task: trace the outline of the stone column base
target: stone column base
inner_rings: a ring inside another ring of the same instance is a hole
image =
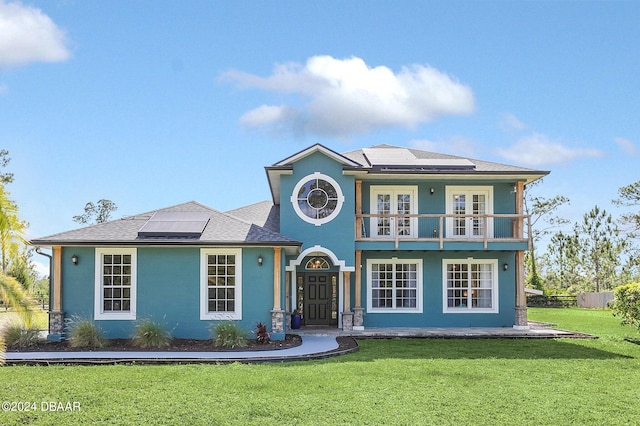
[[[53,341],[62,341],[64,332],[64,311],[49,311],[49,333],[46,340]]]
[[[514,328],[520,330],[528,330],[529,328],[527,316],[527,307],[516,307],[515,310],[516,315]]]
[[[271,310],[271,322],[272,320],[271,329],[272,330],[270,334],[271,340],[284,340],[285,336],[285,310]]]
[[[354,308],[353,311],[354,315],[353,322],[353,330],[364,330],[363,315],[363,308]]]
[[[353,312],[343,312],[342,315],[342,329],[345,331],[352,331],[354,327],[353,326],[353,319],[354,315]]]

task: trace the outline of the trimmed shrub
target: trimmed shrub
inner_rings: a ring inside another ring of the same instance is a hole
[[[100,328],[96,325],[94,321],[73,316],[69,321],[70,335],[70,346],[77,348],[101,348],[107,345],[107,341],[102,335]]]
[[[636,327],[640,330],[640,283],[633,283],[617,287],[614,291],[614,295],[615,297],[611,305],[614,316],[621,318],[621,323],[625,325],[632,325]]]
[[[15,322],[8,325],[5,327],[3,338],[7,348],[14,349],[24,349],[32,347],[38,344],[40,340],[39,334],[39,330],[33,327],[27,326],[22,323]]]
[[[132,339],[133,346],[144,348],[160,348],[169,346],[171,342],[171,337],[161,324],[150,320],[144,320],[136,325]]]
[[[246,347],[247,345],[245,334],[243,330],[234,322],[223,322],[216,325],[213,338],[214,342],[214,346],[218,347],[235,348],[239,348]]]

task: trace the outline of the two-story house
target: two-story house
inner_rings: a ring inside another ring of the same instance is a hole
[[[321,326],[355,330],[376,327],[527,327],[524,288],[524,253],[530,243],[530,220],[523,212],[524,186],[549,172],[385,145],[340,154],[317,144],[265,168],[273,199],[222,213],[194,201],[34,240],[31,244],[53,249],[50,319],[51,338],[63,336],[65,317],[78,316],[95,320],[108,337],[129,337],[137,319],[160,320],[175,337],[209,338],[211,326],[222,320],[238,321],[245,329],[254,329],[258,322],[271,324],[273,338],[283,338],[289,327],[288,315],[295,310],[302,314],[304,327]]]

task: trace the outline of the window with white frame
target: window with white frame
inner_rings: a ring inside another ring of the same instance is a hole
[[[201,249],[201,274],[200,283],[201,289],[200,320],[242,320],[242,249]]]
[[[446,222],[447,226],[447,237],[452,238],[481,238],[485,236],[492,238],[493,226],[493,218],[486,216],[493,214],[493,187],[487,186],[446,186],[446,213],[449,215],[460,215],[460,217],[448,217]]]
[[[125,320],[136,319],[137,250],[133,248],[116,248],[102,249],[98,248],[95,252],[95,295],[94,318],[98,320]]]
[[[295,212],[300,218],[306,222],[319,226],[332,220],[339,214],[344,201],[344,196],[338,183],[332,177],[316,172],[303,178],[296,184],[290,199]]]
[[[372,214],[376,214],[381,216],[371,218],[371,236],[380,238],[389,237],[417,237],[417,218],[403,215],[413,215],[418,213],[417,194],[418,190],[417,186],[371,186],[370,191],[370,210]]]
[[[369,259],[367,265],[367,283],[368,291],[367,304],[369,312],[384,313],[396,313],[401,312],[422,313],[422,259],[393,259]]]
[[[443,311],[463,313],[467,312],[498,312],[498,282],[497,271],[498,261],[494,259],[444,259],[443,264],[443,276],[444,290]]]

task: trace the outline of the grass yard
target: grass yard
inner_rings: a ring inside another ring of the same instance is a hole
[[[530,319],[558,323],[557,327],[601,335],[598,340],[546,339],[422,339],[360,340],[360,351],[350,355],[318,361],[276,364],[63,366],[12,366],[0,368],[0,401],[32,403],[32,411],[0,412],[0,424],[67,425],[85,424],[104,425],[175,424],[324,425],[343,424],[356,425],[479,424],[494,425],[637,424],[640,417],[640,346],[624,341],[624,336],[638,336],[638,330],[622,326],[608,311],[572,309],[530,309]],[[49,402],[78,404],[81,411],[53,412]]]
[[[36,327],[41,330],[48,330],[48,315],[46,311],[39,309],[34,310],[32,319]],[[19,315],[11,310],[5,311],[5,308],[0,308],[0,328],[5,324],[10,323],[14,321],[19,321]]]

